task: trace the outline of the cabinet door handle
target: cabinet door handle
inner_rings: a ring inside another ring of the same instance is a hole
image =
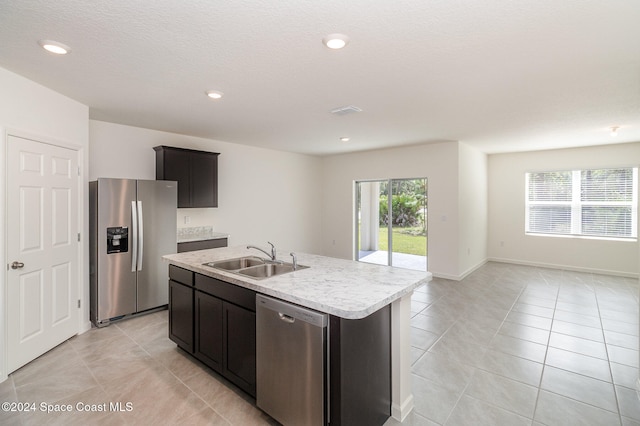
[[[135,201],[131,201],[131,208],[132,238],[132,251],[131,249],[132,257],[132,261],[131,272],[136,272],[137,265],[138,247],[138,215],[137,206]]]
[[[142,271],[143,261],[144,246],[143,227],[143,219],[142,202],[138,200],[137,202],[138,222],[138,248],[137,271]]]
[[[16,261],[14,261],[11,265],[11,269],[20,269],[24,267],[24,263]]]

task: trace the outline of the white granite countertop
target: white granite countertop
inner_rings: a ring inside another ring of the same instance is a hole
[[[199,241],[215,239],[229,238],[229,234],[217,232],[213,232],[213,227],[209,226],[202,226],[196,227],[177,228],[177,242],[179,243]]]
[[[266,257],[258,251],[241,246],[235,246],[168,255],[163,257],[167,263],[247,288],[263,294],[271,296],[322,312],[348,319],[362,319],[403,296],[411,293],[414,289],[431,280],[432,273],[415,271],[302,253],[297,253],[298,264],[310,267],[261,280],[205,266],[204,263],[253,255]],[[279,250],[278,259],[287,262],[292,261],[288,251]]]

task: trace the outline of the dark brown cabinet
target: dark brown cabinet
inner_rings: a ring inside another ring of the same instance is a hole
[[[222,300],[202,292],[196,290],[195,295],[195,341],[194,356],[209,366],[216,371],[221,372],[223,368],[223,304]]]
[[[228,378],[248,393],[255,397],[256,385],[256,316],[255,311],[251,311],[240,307],[230,303],[223,302],[223,315],[224,341],[226,345],[223,356],[224,362],[224,366],[223,375]]]
[[[256,395],[256,333],[255,292],[240,286],[170,265],[169,270],[170,299],[169,304],[169,337],[183,349],[253,397]],[[329,389],[326,402],[332,426],[350,425],[359,426],[384,424],[391,414],[391,306],[387,306],[363,319],[349,320],[330,315],[327,360],[327,382]]]
[[[183,242],[177,244],[177,251],[178,253],[208,249],[212,248],[227,247],[228,243],[228,238],[216,238],[218,239],[213,239],[197,241]]]
[[[255,332],[255,312],[249,310],[200,291],[195,291],[195,335],[194,356],[251,395],[255,396],[256,365]]]
[[[194,294],[193,287],[193,272],[171,265],[169,265],[169,338],[181,347],[189,352],[193,352],[194,334],[193,301]]]
[[[387,306],[360,320],[348,320],[334,316],[330,317],[329,366],[330,364],[329,382],[331,386],[329,400],[331,426],[356,426],[383,425],[391,414],[391,305]]]
[[[156,179],[178,181],[178,208],[195,208],[218,207],[218,159],[219,153],[216,153],[164,146],[153,147],[156,152]]]
[[[182,348],[249,394],[255,397],[256,385],[256,355],[255,292],[214,278],[191,272],[193,286],[180,284],[187,279],[176,277],[178,271],[187,271],[170,264],[170,278],[169,285],[171,297],[169,306],[170,330],[170,338]]]

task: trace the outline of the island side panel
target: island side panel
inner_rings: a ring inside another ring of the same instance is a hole
[[[411,309],[411,297],[413,292],[393,302],[391,306],[392,364],[392,417],[401,422],[405,419],[412,410],[414,406],[414,402],[411,384],[411,354],[410,331]]]
[[[330,416],[329,423],[333,426],[359,425],[366,426],[383,425],[391,414],[391,306],[387,306],[360,320],[348,320],[334,316],[330,316],[330,360],[329,365],[330,373]]]

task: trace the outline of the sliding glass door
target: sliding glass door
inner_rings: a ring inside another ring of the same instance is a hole
[[[425,271],[427,270],[427,178],[417,179],[394,179],[356,182],[356,250],[355,257],[358,261]]]

